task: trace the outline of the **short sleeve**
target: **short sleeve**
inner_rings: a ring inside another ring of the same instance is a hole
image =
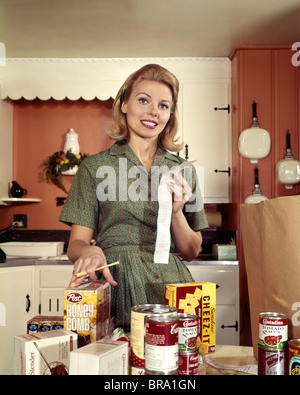
[[[93,175],[93,166],[88,166],[90,158],[89,156],[81,164],[75,176],[65,203],[60,216],[59,221],[69,225],[75,224],[87,227],[96,230],[97,228],[99,212],[97,196],[96,197],[95,175]]]
[[[183,211],[189,225],[194,231],[198,231],[202,229],[208,228],[208,224],[204,208],[204,199],[201,192],[199,177],[196,170],[194,166],[192,166],[188,169],[191,169],[191,174],[187,173],[185,177],[191,187],[192,191],[192,196],[189,201],[185,205]]]

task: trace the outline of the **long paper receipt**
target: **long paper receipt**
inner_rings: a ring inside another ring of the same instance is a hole
[[[163,174],[158,188],[158,200],[159,206],[157,224],[157,234],[155,250],[154,257],[154,263],[168,264],[169,258],[169,254],[171,242],[171,236],[170,231],[172,208],[172,194],[169,187],[169,183],[172,179],[172,174],[176,175],[182,170],[186,167],[191,165],[194,161],[189,161],[181,163],[181,165]]]

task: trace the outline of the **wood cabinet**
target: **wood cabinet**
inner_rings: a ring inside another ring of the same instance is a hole
[[[203,264],[203,262],[185,262],[188,268],[193,276],[195,281],[208,281],[216,284],[216,345],[239,345],[239,268],[237,260],[225,265],[220,263],[210,262]]]
[[[251,344],[250,327],[248,292],[247,287],[247,279],[242,241],[242,232],[240,220],[240,206],[248,195],[251,195],[254,188],[254,169],[257,164],[259,171],[259,180],[262,193],[270,199],[300,193],[300,188],[299,184],[288,190],[276,180],[275,171],[277,162],[284,158],[286,151],[286,131],[290,130],[292,151],[295,159],[300,160],[300,114],[299,110],[300,96],[300,67],[293,65],[292,58],[295,53],[290,47],[241,47],[236,49],[231,53],[232,91],[231,95],[232,109],[232,214],[233,227],[237,230],[238,258],[240,263],[241,321],[241,341],[243,345]],[[268,131],[271,137],[271,151],[267,157],[258,161],[256,165],[240,155],[238,149],[238,142],[240,133],[251,125],[252,119],[252,100],[257,101],[257,112],[259,125]]]

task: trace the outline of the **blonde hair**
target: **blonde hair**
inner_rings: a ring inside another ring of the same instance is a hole
[[[178,127],[178,118],[177,105],[179,87],[179,83],[176,77],[166,69],[159,65],[153,64],[149,64],[144,66],[129,76],[119,90],[114,101],[112,110],[113,112],[113,116],[116,125],[114,127],[107,131],[107,135],[114,140],[119,140],[126,139],[128,134],[126,115],[121,110],[122,102],[128,98],[137,84],[144,80],[160,82],[166,84],[172,91],[173,100],[171,114],[169,120],[164,129],[159,136],[158,143],[162,148],[177,152],[182,149],[183,143],[179,144],[177,143],[178,139],[175,138]]]

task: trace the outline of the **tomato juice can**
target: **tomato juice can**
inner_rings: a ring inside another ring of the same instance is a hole
[[[145,333],[146,335],[145,325],[146,317],[151,316],[177,316],[177,311],[176,307],[160,304],[145,304],[131,307],[131,333],[130,337],[131,341],[131,366],[138,368],[145,368]]]
[[[265,312],[259,314],[259,346],[267,349],[280,350],[287,349],[288,343],[288,318],[285,314],[273,312]]]
[[[289,368],[288,366],[289,375],[300,375],[300,339],[293,339],[288,342],[289,362]]]
[[[158,374],[154,372],[170,372],[174,372],[178,370],[178,320],[177,316],[147,316],[146,319],[145,355],[145,371],[154,374]]]
[[[288,363],[287,362],[288,358],[287,353],[287,349],[270,349],[258,346],[258,375],[287,375],[287,371],[288,371],[287,367]]]
[[[196,351],[188,352],[179,352],[178,371],[178,375],[198,375],[199,373],[199,350],[197,349]]]
[[[197,345],[197,341],[199,333],[199,320],[198,316],[192,314],[184,313],[178,313],[178,342],[179,352],[189,352],[198,351]]]

